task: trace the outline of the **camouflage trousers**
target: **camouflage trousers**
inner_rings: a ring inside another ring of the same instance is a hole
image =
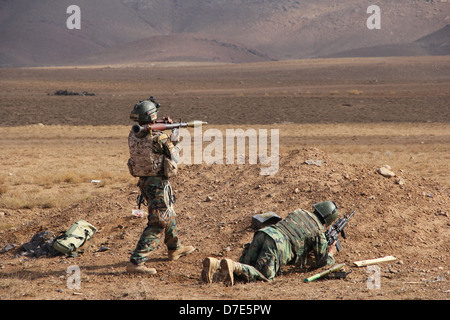
[[[176,215],[172,207],[168,208],[165,203],[164,196],[165,188],[169,181],[162,177],[140,177],[138,185],[143,196],[148,204],[148,223],[141,236],[134,251],[130,257],[130,261],[135,264],[139,264],[146,261],[151,252],[155,250],[164,236],[164,243],[169,250],[175,250],[180,248],[181,244],[178,235],[178,231],[175,217]]]
[[[258,281],[256,280],[268,281],[273,279],[277,275],[281,268],[278,250],[274,240],[264,232],[256,232],[251,243],[246,245],[240,258],[239,261],[242,267],[242,272],[239,276],[246,281]]]

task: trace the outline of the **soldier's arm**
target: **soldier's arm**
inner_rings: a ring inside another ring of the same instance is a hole
[[[155,152],[162,153],[167,157],[177,163],[179,162],[179,149],[174,146],[170,139],[168,135],[164,133],[161,134],[155,137],[154,145],[155,151]]]
[[[326,265],[331,265],[335,264],[335,260],[333,256],[333,252],[329,250],[327,241],[326,237],[324,233],[322,233],[316,237],[313,242],[313,249],[316,262],[316,267],[319,268]]]

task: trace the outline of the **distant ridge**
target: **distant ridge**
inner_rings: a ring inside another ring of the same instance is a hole
[[[349,50],[326,56],[323,58],[352,57],[375,57],[398,56],[435,56],[450,55],[450,25],[448,25],[439,30],[410,43],[394,44],[382,45],[370,47],[360,48]]]
[[[174,61],[193,61],[202,62],[209,61],[213,62],[232,63],[272,61],[277,59],[275,59],[255,49],[246,47],[240,44],[228,42],[216,39],[209,39],[200,35],[190,34],[176,34],[167,36],[156,36],[141,40],[134,41],[126,44],[103,50],[93,55],[76,61],[77,64],[89,65],[131,63],[163,62]]]
[[[429,1],[421,0],[378,0],[377,4],[381,9],[381,30],[369,30],[365,24],[369,16],[367,12],[370,2],[358,0],[342,0],[337,2],[326,0],[188,0],[77,0],[76,4],[81,8],[81,30],[68,30],[66,22],[70,15],[65,11],[74,1],[64,0],[58,1],[0,0],[0,67],[43,66],[119,63],[184,60],[189,61],[229,62],[234,63],[273,60],[304,59],[321,57],[411,55],[448,55],[448,38],[450,18],[450,2],[442,0]]]

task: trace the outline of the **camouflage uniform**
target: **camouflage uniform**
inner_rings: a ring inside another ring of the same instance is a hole
[[[315,214],[299,209],[291,213],[283,220],[274,225],[261,229],[256,232],[252,241],[244,250],[239,260],[242,267],[242,272],[238,275],[248,281],[263,280],[265,281],[273,279],[277,274],[281,272],[281,266],[291,264],[297,264],[304,265],[309,253],[312,251],[315,257],[315,267],[318,268],[327,265],[331,265],[335,263],[333,256],[328,251],[328,247],[324,228]]]
[[[177,234],[178,233],[174,210],[171,203],[166,203],[168,196],[165,200],[165,192],[171,192],[169,181],[164,175],[164,157],[168,157],[177,162],[178,152],[167,134],[159,132],[153,132],[153,135],[149,135],[144,138],[137,138],[131,130],[129,137],[130,157],[128,164],[131,175],[139,177],[138,185],[142,195],[148,204],[148,223],[141,236],[134,251],[130,257],[130,261],[135,264],[140,264],[146,261],[147,257],[158,245],[160,240],[165,232],[164,242],[169,250],[175,250],[180,248],[181,244]]]

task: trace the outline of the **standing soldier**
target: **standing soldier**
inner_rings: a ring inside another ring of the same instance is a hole
[[[191,246],[182,246],[177,234],[178,233],[173,205],[173,199],[172,190],[168,178],[176,174],[177,163],[179,159],[178,150],[174,145],[168,135],[160,131],[153,131],[137,134],[131,129],[128,140],[130,155],[128,162],[128,167],[131,175],[139,178],[138,185],[142,196],[148,204],[148,223],[141,236],[127,266],[127,271],[133,273],[156,274],[156,269],[144,266],[145,262],[150,253],[155,249],[164,233],[164,242],[168,249],[168,260],[176,260],[185,255],[193,252],[195,248]],[[151,97],[147,100],[141,101],[135,105],[130,115],[130,119],[137,122],[141,125],[150,125],[158,122],[173,123],[169,117],[162,120],[157,120],[157,113],[160,105]]]
[[[235,275],[247,281],[253,281],[260,280],[267,281],[271,280],[280,272],[283,265],[292,264],[304,265],[310,253],[315,255],[315,269],[327,265],[333,265],[335,261],[333,255],[337,251],[334,243],[329,246],[325,235],[326,227],[330,226],[337,217],[338,213],[337,207],[333,202],[324,201],[314,205],[313,213],[300,209],[293,211],[283,220],[275,224],[259,230],[255,233],[252,241],[244,250],[238,262],[228,259],[218,260],[212,257],[204,258],[203,263],[203,269],[201,275],[204,282],[210,283],[218,279],[223,280],[226,285],[233,285]]]

